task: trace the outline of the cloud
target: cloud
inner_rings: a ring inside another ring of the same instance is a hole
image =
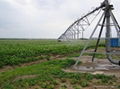
[[[11,37],[14,38],[36,38],[56,38],[63,33],[72,22],[82,16],[84,12],[85,13],[86,13],[94,7],[96,7],[100,5],[100,2],[104,1],[102,0],[83,0],[85,1],[79,0],[0,0],[0,12],[1,10],[0,19],[0,37],[7,38]],[[116,8],[117,8],[116,10],[119,14],[119,5],[120,1],[116,0],[114,2],[116,5],[117,3]],[[120,14],[116,15],[119,16],[119,15]]]

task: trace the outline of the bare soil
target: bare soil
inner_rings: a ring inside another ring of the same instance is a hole
[[[17,80],[24,79],[34,78],[38,76],[36,75],[25,75],[23,76],[19,76],[14,79],[13,82]]]

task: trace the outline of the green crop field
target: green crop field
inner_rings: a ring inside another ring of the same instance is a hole
[[[57,55],[67,56],[71,56],[77,53],[78,53],[79,56],[80,52],[83,48],[85,41],[69,42],[59,42],[56,40],[0,40],[0,67],[4,66],[5,65],[17,65],[22,63],[29,62],[37,60],[40,60],[48,58],[52,55],[54,56]],[[94,47],[94,42],[92,42],[89,46],[90,48]]]
[[[7,70],[3,72],[0,72],[0,89],[91,89],[90,87],[94,85],[109,86],[116,86],[116,89],[119,89],[120,87],[120,83],[119,85],[120,80],[114,76],[96,75],[94,75],[86,73],[76,73],[64,72],[63,69],[65,69],[68,67],[72,66],[75,62],[72,58],[72,57],[77,56],[79,56],[81,50],[83,49],[85,41],[69,42],[59,42],[56,40],[0,40],[0,70],[4,69],[7,66],[13,66],[14,68],[10,70]],[[30,65],[20,66],[19,65],[36,61],[41,60],[45,60],[47,59],[49,61],[43,61],[43,62]],[[95,42],[92,42],[89,46],[90,49],[94,47],[95,46]],[[59,56],[60,58],[57,59],[57,58],[54,59],[55,56]],[[60,60],[61,57],[66,58],[64,60]],[[104,46],[102,43],[101,46]],[[17,64],[17,68],[16,66]]]
[[[80,52],[80,51],[83,47],[82,42],[74,43],[64,43],[66,42],[62,43],[56,41],[58,40],[0,40],[0,67],[4,66],[5,65],[17,65],[21,63],[29,62],[37,60],[40,60],[48,58],[52,55],[70,55],[76,52]]]

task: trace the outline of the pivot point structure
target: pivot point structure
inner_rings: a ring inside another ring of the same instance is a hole
[[[114,54],[116,54],[120,55],[120,54],[117,50],[116,52],[111,51],[111,43],[110,45],[111,40],[112,36],[111,38],[112,30],[116,30],[117,34],[117,37],[120,38],[120,27],[112,11],[113,9],[114,11],[113,4],[112,6],[108,0],[104,0],[102,4],[98,7],[96,8],[92,11],[82,17],[76,21],[71,25],[69,27],[58,39],[59,41],[68,40],[81,39],[79,38],[81,31],[82,33],[82,38],[83,36],[83,32],[85,29],[85,27],[89,26],[96,17],[100,12],[102,9],[103,13],[94,29],[90,37],[80,55],[77,61],[76,62],[75,67],[79,62],[79,60],[84,53],[87,47],[90,42],[91,39],[92,41],[92,38],[95,33],[95,32],[100,25],[100,30],[97,40],[95,48],[93,53],[92,62],[94,61],[95,55],[96,55],[100,40],[101,40],[101,36],[104,28],[105,28],[105,46],[106,50],[105,54],[106,54],[108,60],[112,63],[118,65],[120,65],[120,60],[116,60],[112,58],[113,53]],[[90,19],[88,19],[90,15],[96,12],[97,11],[99,11],[96,16],[95,15],[91,21],[88,20]],[[116,29],[111,29],[111,27],[112,26]],[[101,23],[102,21],[102,25]],[[112,21],[112,25],[111,23]]]

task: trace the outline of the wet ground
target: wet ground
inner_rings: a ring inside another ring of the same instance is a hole
[[[113,75],[117,76],[115,77],[120,77],[120,66],[116,65],[115,65],[111,63],[106,59],[95,59],[95,61],[93,62],[91,62],[92,57],[88,56],[85,56],[81,57],[80,61],[82,61],[82,64],[75,66],[72,67],[64,71],[71,72],[80,72],[85,73],[98,74]],[[77,59],[76,57],[75,60]]]

